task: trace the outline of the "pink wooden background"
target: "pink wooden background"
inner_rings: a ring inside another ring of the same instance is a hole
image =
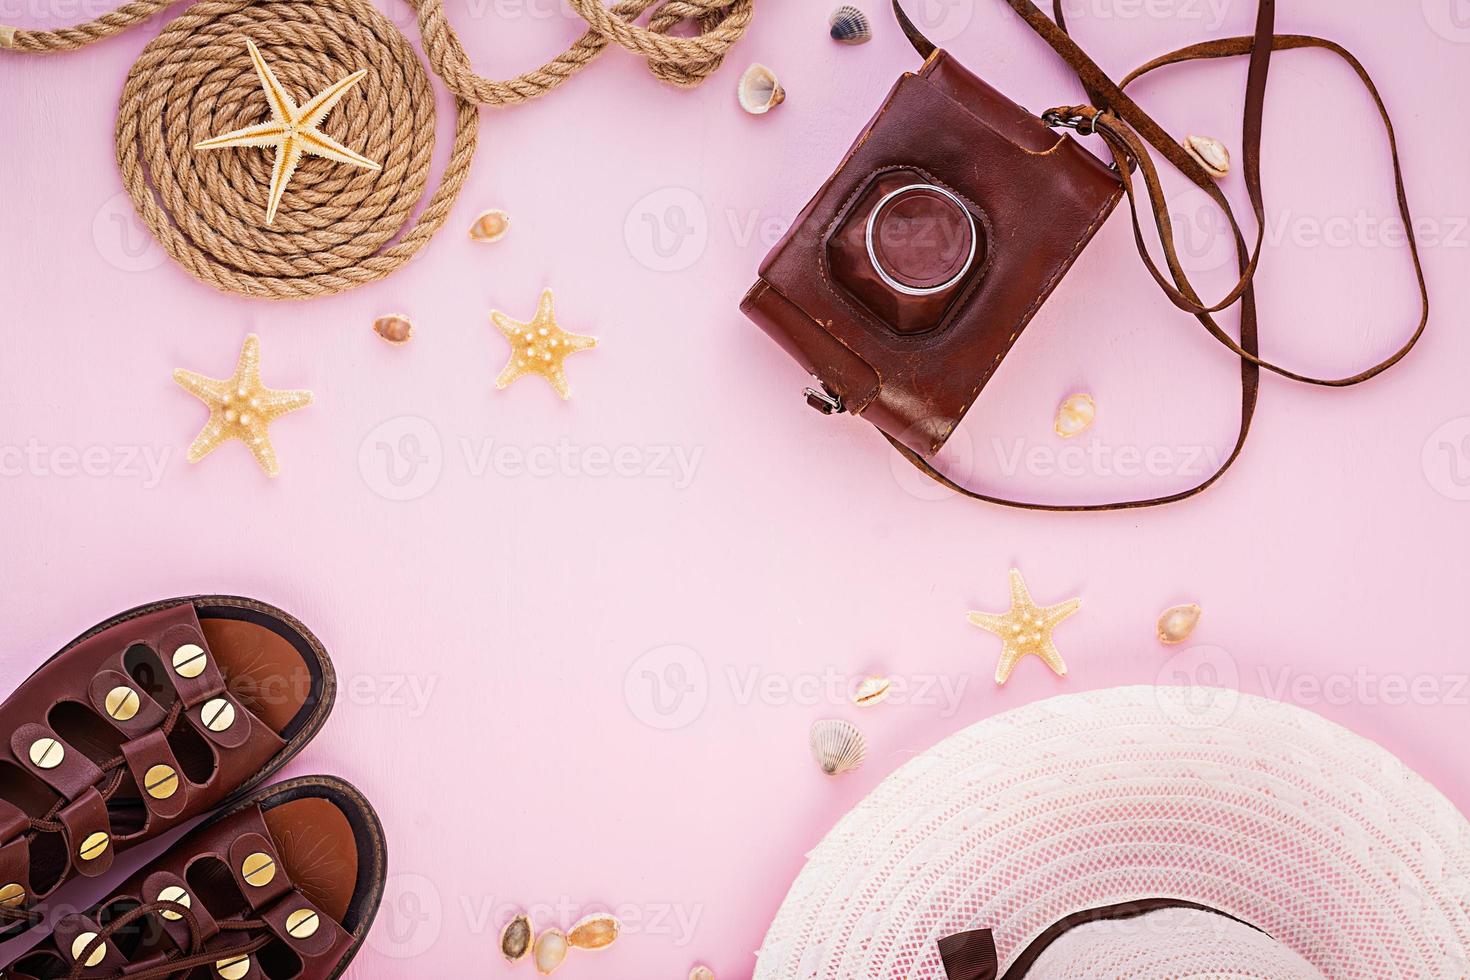
[[[1128,682],[1223,682],[1302,703],[1383,742],[1464,806],[1470,803],[1462,746],[1470,701],[1463,622],[1470,521],[1470,268],[1470,136],[1452,106],[1470,85],[1470,6],[1463,0],[1306,0],[1282,5],[1279,28],[1336,37],[1364,57],[1395,115],[1436,308],[1428,339],[1403,366],[1362,389],[1333,393],[1266,381],[1253,442],[1233,475],[1200,500],[1162,510],[1087,517],[1028,515],[946,498],[907,473],[864,422],[821,418],[800,403],[805,377],[735,309],[763,254],[830,170],[899,72],[917,62],[875,0],[876,41],[842,49],[825,38],[828,3],[758,0],[757,22],[723,73],[695,93],[665,90],[620,51],[539,104],[483,114],[480,157],[448,227],[413,264],[385,282],[319,302],[278,305],[215,294],[172,266],[133,218],[113,163],[113,111],[123,75],[156,25],[76,54],[39,60],[0,53],[0,293],[0,678],[13,683],[78,631],[125,606],[166,595],[229,590],[282,604],[311,624],[333,651],[344,683],[334,719],[290,771],[341,773],[374,798],[390,831],[394,879],[379,924],[350,977],[501,975],[494,934],[511,909],[529,905],[544,924],[611,907],[628,925],[613,951],[573,958],[558,976],[682,979],[695,961],[743,977],[804,851],[894,766],[966,723],[1042,696]],[[1023,337],[956,440],[984,478],[1066,499],[1180,486],[1234,434],[1237,364],[1160,296],[1135,258],[1125,219],[1115,216]],[[1293,54],[1273,65],[1264,157],[1272,245],[1260,279],[1266,353],[1319,372],[1347,372],[1388,352],[1412,325],[1415,298],[1376,117],[1347,69],[1322,54]],[[275,425],[283,475],[269,482],[237,444],[192,467],[182,457],[205,412],[169,380],[173,367],[227,373],[247,331],[261,333],[266,383],[314,390],[317,404]],[[980,73],[1032,109],[1076,98],[1076,85],[998,0],[915,0],[938,35]],[[1118,74],[1165,48],[1250,29],[1248,0],[1067,0],[1076,35]],[[964,622],[966,609],[1004,609],[1008,567],[1022,568],[1039,602],[1081,595],[1084,608],[1057,632],[1072,675],[1061,681],[1030,660],[1001,691],[990,682],[998,643]],[[514,75],[575,37],[579,27],[553,0],[454,0],[449,9],[481,71]],[[574,399],[563,405],[535,378],[494,392],[507,345],[488,323],[491,307],[526,317],[549,284],[564,326],[602,339],[568,363]],[[1216,134],[1236,149],[1243,64],[1177,69],[1138,93],[1174,131]],[[807,727],[818,717],[857,717],[872,742],[862,771],[830,782],[807,759]],[[1228,257],[1199,198],[1175,197],[1192,268],[1219,284]],[[738,72],[753,59],[775,66],[791,96],[766,118],[742,115],[732,95]],[[1206,609],[1194,646],[1171,656],[1151,635],[1159,610],[1192,599]],[[0,0],[0,22],[59,25],[93,12],[93,0]],[[1099,423],[1073,444],[1050,435],[1054,405],[1074,389],[1095,394]],[[869,670],[897,677],[903,694],[859,716],[845,687]],[[488,206],[513,214],[512,234],[493,247],[470,244],[464,230]],[[368,327],[385,312],[408,312],[420,330],[408,348],[390,349]],[[416,40],[405,6],[383,2]],[[441,92],[440,160],[450,121]]]

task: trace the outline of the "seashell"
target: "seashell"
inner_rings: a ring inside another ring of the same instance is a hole
[[[584,950],[599,950],[608,947],[617,939],[622,927],[620,921],[610,914],[599,913],[586,916],[573,925],[566,936],[570,946]]]
[[[507,923],[501,933],[500,944],[502,953],[508,962],[516,963],[525,958],[531,950],[534,940],[534,927],[529,917],[524,914],[518,914]]]
[[[785,92],[771,69],[756,62],[750,66],[741,77],[738,87],[738,95],[741,108],[752,114],[763,114],[784,101]]]
[[[850,5],[842,5],[835,10],[829,20],[831,38],[841,43],[852,44],[863,44],[872,38],[871,26],[867,16],[859,9]]]
[[[853,693],[852,699],[855,704],[861,707],[877,705],[886,699],[891,692],[892,683],[888,677],[870,676],[863,679]]]
[[[810,746],[813,758],[827,775],[838,775],[855,770],[863,763],[866,752],[865,738],[855,726],[845,721],[831,719],[815,721],[810,732]]]
[[[497,241],[505,235],[508,230],[510,222],[509,214],[500,210],[488,210],[479,215],[471,227],[469,233],[471,240],[488,243]]]
[[[1221,141],[1208,137],[1189,134],[1182,143],[1184,149],[1194,159],[1213,177],[1220,178],[1228,174],[1230,167],[1230,156],[1227,148]]]
[[[1093,423],[1095,416],[1095,402],[1089,394],[1079,393],[1070,396],[1062,402],[1058,409],[1054,427],[1056,434],[1063,438],[1069,438],[1082,432]]]
[[[391,314],[377,318],[373,324],[373,329],[381,338],[390,343],[397,345],[405,344],[411,337],[413,332],[413,323],[407,316],[400,314]]]
[[[567,936],[558,929],[552,928],[537,937],[533,946],[533,961],[538,972],[544,975],[549,975],[561,966],[567,955],[569,948]]]
[[[1164,611],[1159,618],[1157,625],[1157,637],[1163,644],[1177,644],[1188,638],[1196,627],[1201,615],[1201,607],[1196,604],[1186,604],[1173,607]]]
[[[692,969],[689,975],[689,980],[715,980],[715,975],[711,969],[702,965],[698,965]]]

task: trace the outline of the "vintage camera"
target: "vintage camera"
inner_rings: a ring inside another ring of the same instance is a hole
[[[918,72],[903,75],[838,168],[767,257],[741,308],[820,382],[807,390],[807,400],[822,412],[854,411],[921,456],[941,449],[1014,342],[1118,201],[1123,189],[1117,173],[1074,140],[992,89],[942,50],[934,50]]]

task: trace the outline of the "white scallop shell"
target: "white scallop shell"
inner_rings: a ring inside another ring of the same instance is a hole
[[[866,752],[866,740],[860,731],[852,724],[843,720],[825,719],[814,723],[810,732],[810,745],[812,756],[825,774],[838,775],[855,770],[863,763]]]
[[[1188,135],[1182,144],[1187,153],[1193,158],[1213,177],[1220,178],[1228,174],[1230,167],[1230,157],[1227,147],[1220,141],[1210,137],[1194,135]]]
[[[785,92],[773,71],[764,65],[756,63],[750,66],[741,77],[738,87],[738,95],[740,104],[744,110],[752,114],[763,114],[785,100]]]

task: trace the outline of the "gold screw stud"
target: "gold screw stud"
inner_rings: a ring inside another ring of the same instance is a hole
[[[29,758],[36,767],[45,770],[53,769],[60,765],[65,756],[65,749],[57,739],[49,737],[42,737],[33,742],[29,748]]]
[[[203,648],[196,644],[189,643],[180,646],[175,651],[172,658],[172,664],[175,671],[179,676],[190,679],[195,678],[202,674],[207,664],[207,655]]]
[[[179,780],[177,772],[169,766],[161,764],[151,767],[145,774],[145,790],[151,798],[165,800],[171,798],[176,792],[179,786]]]
[[[216,961],[215,967],[218,974],[224,980],[240,980],[250,972],[251,962],[249,955],[242,955]]]
[[[0,888],[0,907],[9,908],[17,908],[24,904],[26,897],[26,892],[24,887],[18,883],[9,883]]]
[[[299,939],[306,939],[316,934],[320,926],[320,920],[318,915],[314,910],[302,908],[293,912],[286,919],[286,930],[291,937]]]
[[[105,832],[99,832],[88,835],[80,846],[78,853],[81,860],[90,861],[97,859],[107,850],[110,842],[110,836]]]
[[[165,887],[158,893],[157,900],[163,902],[170,902],[188,909],[192,907],[192,901],[187,891],[182,887],[175,885]],[[162,910],[160,913],[165,920],[172,921],[179,921],[184,917],[181,913],[169,910]]]
[[[219,733],[226,731],[233,726],[236,715],[233,705],[226,698],[215,698],[205,703],[201,711],[201,719],[208,730],[212,732]]]
[[[98,934],[90,931],[79,934],[74,940],[71,947],[71,952],[74,960],[80,960],[90,944],[98,938]],[[102,962],[108,952],[105,943],[100,943],[86,959],[84,965],[89,968],[95,967]]]
[[[246,882],[254,887],[263,887],[269,884],[274,879],[276,872],[275,860],[269,855],[262,852],[256,852],[247,856],[244,860],[241,867],[241,873]]]
[[[140,707],[140,699],[138,693],[128,686],[120,685],[110,691],[105,700],[105,709],[111,719],[123,722],[128,721],[136,716]]]

